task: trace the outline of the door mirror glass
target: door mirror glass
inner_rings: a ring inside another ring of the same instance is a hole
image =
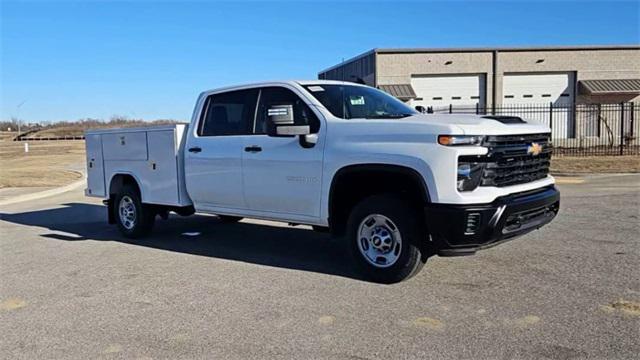
[[[280,125],[276,126],[275,130],[277,136],[288,136],[307,135],[311,134],[309,125]]]

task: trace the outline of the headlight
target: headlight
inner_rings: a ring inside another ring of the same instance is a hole
[[[454,135],[438,135],[438,143],[442,145],[449,146],[474,145],[481,145],[483,140],[482,136],[455,135]]]
[[[458,191],[471,191],[478,187],[481,181],[484,164],[476,162],[459,162],[457,170],[457,187]]]

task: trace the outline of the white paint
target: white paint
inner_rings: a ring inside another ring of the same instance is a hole
[[[98,134],[85,134],[85,144],[87,161],[86,165],[87,171],[87,188],[85,189],[85,193],[95,196],[106,197],[105,178],[103,162],[102,137]]]
[[[29,145],[28,143],[24,143],[24,152],[27,153],[29,152]]]
[[[472,107],[478,104],[483,107],[486,103],[486,94],[485,75],[474,74],[470,75],[448,75],[426,76],[415,76],[410,80],[417,97],[423,100],[412,100],[411,104],[414,106],[420,105],[426,107],[432,106],[435,111],[442,109],[448,109],[449,105],[456,107]]]
[[[548,104],[552,102],[555,104],[572,104],[574,99],[574,94],[573,77],[572,73],[548,73],[544,74],[508,74],[503,77],[503,96],[502,103],[506,105],[509,104]]]
[[[503,105],[510,106],[516,108],[520,105],[535,104],[549,105],[551,103],[558,108],[553,109],[553,138],[564,138],[571,137],[573,133],[573,121],[569,107],[573,104],[575,99],[574,88],[574,77],[573,73],[537,73],[535,74],[508,74],[503,77],[503,97],[502,101]],[[525,110],[514,109],[504,115],[514,115],[522,117],[526,120],[530,114]],[[544,120],[548,122],[548,117]]]
[[[125,145],[130,141],[147,141],[148,160],[105,160],[105,180],[118,173],[129,173],[140,182],[143,202],[180,206],[193,203],[197,212],[326,226],[328,222],[330,188],[336,173],[347,166],[376,163],[394,165],[412,169],[423,178],[433,203],[460,204],[478,204],[489,203],[501,196],[537,189],[554,183],[552,176],[533,182],[505,187],[480,187],[473,191],[463,193],[456,190],[456,165],[460,156],[486,154],[489,149],[479,146],[444,147],[436,143],[439,134],[462,135],[505,135],[549,132],[548,127],[538,124],[508,124],[474,115],[415,115],[399,119],[353,119],[347,120],[335,118],[323,105],[300,85],[307,84],[324,86],[343,82],[317,80],[306,82],[283,81],[254,84],[208,91],[201,94],[192,117],[192,124],[187,128],[181,125],[135,129],[94,131],[86,134],[117,134],[135,131],[157,131],[176,130],[176,141],[172,142],[169,137],[158,137],[155,146],[148,146],[148,137],[125,136]],[[196,130],[205,101],[209,95],[242,89],[275,86],[284,87],[296,93],[317,116],[321,123],[315,146],[311,148],[302,148],[297,137],[282,138],[263,135],[219,136],[199,137]],[[188,203],[182,198],[175,202],[159,202],[151,189],[155,187],[156,192],[166,188],[167,193],[175,191],[188,194]],[[177,175],[166,174],[155,177],[156,172],[151,170],[148,161],[152,161],[161,166],[177,166]],[[244,147],[260,146],[263,151],[256,153],[245,152]],[[475,82],[469,81],[466,85],[475,84],[476,91],[480,89],[481,78],[475,75]],[[117,152],[103,158],[120,158],[125,154]],[[467,94],[473,94],[471,87],[459,85],[458,89],[467,89]],[[183,150],[200,146],[201,152],[190,152]],[[142,149],[145,144],[132,144],[132,149]],[[166,152],[152,150],[166,145]],[[179,135],[178,129],[185,130],[186,136]],[[156,159],[153,153],[165,154]]]
[[[88,186],[86,192],[89,196],[104,197],[108,195],[108,189],[114,176],[118,174],[128,174],[135,178],[141,190],[142,201],[148,203],[182,206],[191,205],[191,201],[184,190],[184,167],[182,161],[183,157],[184,137],[186,125],[182,124],[123,129],[95,130],[86,132],[85,139],[87,150],[87,167],[89,175]]]

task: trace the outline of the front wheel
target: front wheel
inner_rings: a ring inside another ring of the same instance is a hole
[[[427,235],[424,226],[420,225],[418,213],[411,204],[398,196],[385,194],[371,196],[363,200],[353,208],[348,221],[347,238],[351,255],[360,271],[367,279],[381,283],[395,283],[411,277],[420,271],[426,261]]]
[[[119,229],[124,236],[128,238],[139,238],[147,235],[151,232],[155,218],[155,213],[150,206],[142,203],[139,193],[133,186],[125,185],[115,197],[115,206],[114,208],[116,221]]]

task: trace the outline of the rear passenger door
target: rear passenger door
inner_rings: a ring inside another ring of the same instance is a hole
[[[249,89],[213,94],[205,100],[200,116],[197,129],[191,129],[196,132],[190,136],[185,151],[185,174],[187,189],[197,210],[226,213],[232,213],[236,210],[242,210],[247,208],[244,198],[242,182],[242,157],[245,138],[253,132],[253,121],[255,114],[258,90],[254,89]]]

